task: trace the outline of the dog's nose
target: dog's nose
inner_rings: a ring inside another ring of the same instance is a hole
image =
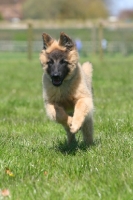
[[[53,76],[55,77],[59,76],[59,73],[54,73]]]
[[[60,77],[61,73],[60,75],[60,72],[54,72],[52,75],[52,77]]]

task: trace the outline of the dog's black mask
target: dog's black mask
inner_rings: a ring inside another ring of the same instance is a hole
[[[67,75],[69,71],[68,64],[69,64],[66,58],[67,58],[66,52],[59,50],[53,50],[52,52],[48,54],[48,60],[47,64],[48,64],[47,72],[51,78],[52,80],[52,84],[55,86],[60,86],[62,83],[64,79]]]

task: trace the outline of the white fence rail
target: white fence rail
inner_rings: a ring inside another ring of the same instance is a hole
[[[129,42],[119,41],[108,41],[106,47],[104,47],[103,51],[110,53],[115,53],[119,52],[123,54],[133,54],[133,43]],[[24,41],[0,41],[0,52],[27,52],[28,50],[28,42]],[[99,52],[99,47],[100,45],[98,41],[93,42],[91,41],[83,41],[82,43],[82,47],[81,52],[87,54],[95,52]],[[42,41],[33,41],[32,44],[32,51],[35,52],[40,52],[43,46]]]

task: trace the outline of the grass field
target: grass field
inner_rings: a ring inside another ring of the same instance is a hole
[[[0,199],[8,199],[8,197],[13,200],[40,200],[44,199],[49,200],[96,200],[100,199],[105,200],[133,200],[133,194],[133,113],[132,109],[133,105],[133,57],[114,56],[105,58],[101,63],[98,58],[93,57],[87,58],[81,58],[81,62],[89,59],[93,63],[94,69],[93,81],[95,110],[94,119],[94,126],[95,132],[94,137],[95,141],[93,146],[86,148],[82,145],[82,138],[79,132],[77,135],[78,145],[73,149],[68,148],[65,141],[66,136],[62,127],[56,123],[50,122],[47,118],[43,107],[42,92],[42,82],[41,84],[42,70],[36,53],[32,61],[28,61],[25,54],[11,53],[0,53],[0,190]],[[4,195],[4,189],[7,189],[11,194]]]

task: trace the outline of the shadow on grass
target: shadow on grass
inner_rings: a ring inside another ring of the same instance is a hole
[[[68,154],[73,155],[77,155],[75,154],[79,151],[86,151],[90,149],[95,146],[97,146],[100,142],[101,144],[100,140],[95,140],[93,144],[89,145],[89,146],[84,144],[84,142],[76,142],[71,145],[68,145],[66,140],[64,141],[58,141],[56,142],[58,143],[54,144],[54,148],[55,150],[60,152],[65,155]]]

